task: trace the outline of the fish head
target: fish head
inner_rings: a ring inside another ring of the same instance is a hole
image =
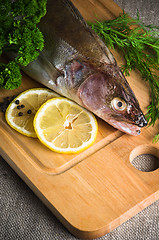
[[[78,95],[83,106],[91,111],[114,127],[122,131],[132,135],[140,135],[140,128],[146,126],[147,122],[143,113],[140,108],[139,103],[134,94],[132,90],[120,69],[117,65],[106,65],[99,68],[95,71],[89,76],[87,78],[81,85],[78,90]]]

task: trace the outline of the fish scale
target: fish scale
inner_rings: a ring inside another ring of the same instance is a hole
[[[121,131],[134,135],[140,134],[140,127],[143,127],[147,125],[145,117],[133,92],[111,53],[103,42],[93,30],[92,31],[72,2],[68,0],[57,0],[55,1],[47,0],[47,13],[41,20],[39,24],[40,31],[43,33],[45,45],[43,50],[35,61],[31,62],[27,67],[23,67],[24,72],[37,81],[57,92],[62,95],[73,100],[87,109],[91,111],[99,117]]]

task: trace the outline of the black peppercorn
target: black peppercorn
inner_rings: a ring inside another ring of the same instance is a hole
[[[17,105],[21,102],[17,99],[15,102],[16,105],[17,103]]]
[[[1,110],[4,114],[6,110],[6,107],[4,106],[2,106]]]
[[[26,112],[29,114],[33,113],[32,112],[32,110],[30,109]]]
[[[8,106],[13,99],[15,99],[16,96],[15,95],[13,96],[8,96],[4,98],[3,97],[3,102],[0,102],[0,111],[4,113],[5,113],[6,110]],[[19,102],[15,103],[18,104],[18,103]]]
[[[19,111],[18,116],[23,116],[23,114],[24,113],[20,112]]]
[[[18,104],[17,109],[21,109],[21,106],[19,105]]]
[[[24,108],[26,106],[22,104],[21,107],[22,108]]]

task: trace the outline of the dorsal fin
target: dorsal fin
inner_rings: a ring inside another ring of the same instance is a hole
[[[44,34],[46,43],[48,39],[53,38],[52,32],[55,32],[56,36],[68,43],[72,47],[78,52],[84,56],[89,58],[93,58],[99,60],[97,61],[102,61],[108,64],[112,64],[115,62],[110,52],[99,37],[92,31],[85,21],[76,7],[72,3],[70,0],[48,0],[47,5],[47,11],[46,16],[43,17],[39,25],[40,29]]]

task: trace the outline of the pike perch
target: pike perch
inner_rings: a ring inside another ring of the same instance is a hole
[[[75,7],[70,0],[48,0],[47,5],[47,14],[40,20],[39,28],[44,36],[45,46],[36,61],[31,62],[28,66],[23,68],[24,72],[42,84],[64,96],[73,100],[82,106],[91,111],[111,125],[122,131],[132,135],[138,135],[140,132],[140,128],[146,126],[147,124],[146,120],[140,108],[138,101],[121,71],[117,65],[113,56],[100,38],[88,26],[79,12]]]

